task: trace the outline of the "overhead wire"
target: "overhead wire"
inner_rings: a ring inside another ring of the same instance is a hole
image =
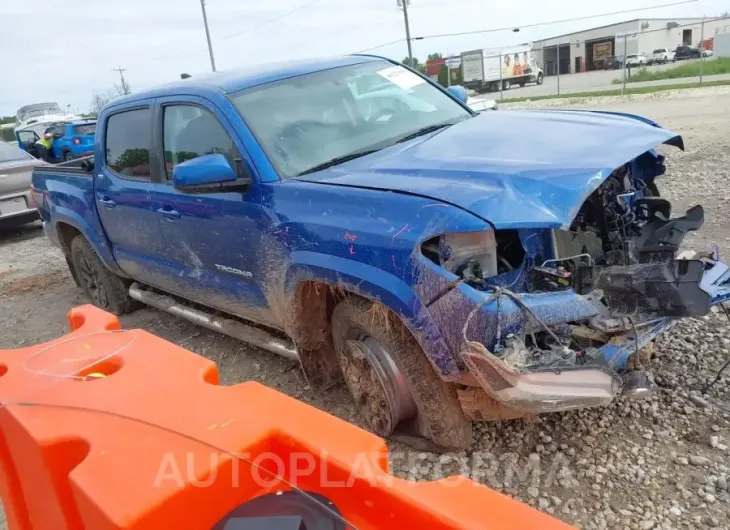
[[[512,31],[516,28],[529,28],[591,19],[618,15],[648,10],[657,9],[698,2],[700,0],[682,0],[680,1],[655,5],[605,13],[575,17],[551,21],[526,24],[519,24],[503,27],[469,31],[438,34],[414,37],[410,40],[422,40],[446,37],[488,33],[493,33],[505,31]],[[395,44],[401,42],[405,42],[405,37],[397,40],[384,43],[361,50],[353,53],[363,53]]]
[[[607,13],[574,17],[546,22],[541,22],[529,24],[520,24],[498,28],[451,33],[428,35],[417,37],[413,37],[412,40],[423,40],[433,38],[437,38],[468,35],[504,31],[511,31],[516,27],[521,28],[528,28],[585,20],[649,10],[657,9],[698,2],[700,0],[681,0],[681,1],[644,7],[640,7]]]
[[[322,1],[323,0],[312,0],[307,3],[269,19],[267,19],[253,26],[244,29],[235,33],[221,37],[219,41],[228,40],[255,31],[267,25],[287,17],[312,6]],[[198,47],[186,49],[185,51],[178,51],[174,53],[156,57],[150,59],[150,61],[154,61],[162,59],[167,59],[183,55],[188,54],[194,49],[198,49]]]
[[[271,23],[275,22],[307,8],[322,1],[323,0],[313,0],[309,2],[289,11],[284,13],[280,15],[267,20],[259,24],[236,33],[224,37],[220,40],[228,40],[247,33],[254,31]]]

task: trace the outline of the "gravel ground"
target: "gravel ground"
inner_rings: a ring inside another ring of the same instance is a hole
[[[730,436],[730,371],[704,395],[699,390],[730,357],[730,325],[722,312],[681,323],[657,342],[651,363],[657,389],[650,399],[633,402],[620,399],[607,408],[546,415],[531,420],[476,425],[476,444],[470,453],[445,455],[415,452],[397,443],[391,443],[393,471],[399,476],[423,481],[459,473],[521,499],[568,522],[586,528],[638,528],[642,529],[699,528],[730,528],[729,454]],[[613,98],[524,103],[520,107],[576,105],[638,113],[684,135],[687,150],[666,149],[668,170],[659,185],[663,195],[674,201],[675,213],[699,203],[705,205],[706,221],[701,233],[686,238],[687,248],[706,249],[716,240],[723,255],[730,256],[730,221],[727,217],[730,193],[727,187],[730,159],[730,88],[720,87],[631,97],[630,101]],[[73,283],[59,251],[51,246],[37,226],[0,233],[0,349],[46,341],[65,332],[65,315],[68,309],[85,301]],[[321,395],[310,391],[295,364],[153,309],[143,309],[122,318],[124,328],[140,327],[218,362],[225,385],[255,379],[357,424],[361,421],[344,387]]]

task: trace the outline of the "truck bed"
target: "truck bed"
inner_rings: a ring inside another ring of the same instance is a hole
[[[94,192],[94,175],[93,156],[51,166],[40,166],[34,169],[32,177],[32,186],[46,234],[63,249],[71,241],[60,241],[67,233],[61,225],[65,223],[74,228],[74,233],[82,233],[91,241],[97,242],[104,232],[96,212]],[[51,220],[50,208],[53,208],[53,219]],[[53,221],[54,227],[48,226]]]

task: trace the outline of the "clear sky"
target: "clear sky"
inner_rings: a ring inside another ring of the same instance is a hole
[[[0,116],[12,115],[22,105],[51,100],[75,110],[87,111],[94,92],[108,90],[120,77],[112,69],[120,64],[133,91],[179,78],[180,72],[199,73],[210,69],[199,0],[45,0],[38,2],[4,0],[0,2]],[[207,0],[206,4],[218,70],[261,62],[350,53],[404,38],[403,14],[394,0]],[[525,25],[668,3],[673,0],[615,0],[608,2],[577,0],[513,0],[497,2],[486,0],[412,0],[409,10],[412,37],[436,34]],[[647,17],[715,16],[730,9],[730,0],[700,0],[684,5],[525,29],[516,34],[511,31],[416,41],[413,45],[414,55],[424,61],[428,53],[457,54],[464,50],[514,44],[629,19]],[[404,41],[371,51],[401,60],[408,52]]]

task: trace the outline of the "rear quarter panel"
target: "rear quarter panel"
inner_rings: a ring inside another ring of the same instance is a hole
[[[32,180],[34,189],[44,196],[39,209],[46,233],[55,244],[60,245],[59,234],[59,225],[67,224],[79,231],[92,245],[106,266],[118,274],[124,275],[116,263],[111,252],[111,246],[105,235],[96,211],[94,196],[94,181],[93,174],[79,171],[68,171],[52,167],[37,168],[33,173]]]
[[[23,160],[0,163],[0,197],[25,192],[30,188],[33,169],[36,167],[45,164],[41,161],[36,159],[25,159]]]

